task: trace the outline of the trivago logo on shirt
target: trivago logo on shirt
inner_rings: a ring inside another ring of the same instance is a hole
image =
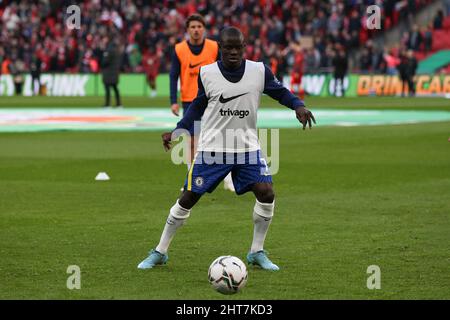
[[[249,115],[250,111],[248,110],[235,110],[227,109],[225,110],[221,108],[219,111],[221,116],[236,116],[240,118],[241,119]]]

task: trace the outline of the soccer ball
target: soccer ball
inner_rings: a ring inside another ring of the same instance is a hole
[[[248,275],[246,265],[238,258],[234,256],[220,256],[212,262],[209,268],[208,274],[208,278],[210,283],[214,289],[223,294],[232,294],[236,293],[244,287],[247,281]]]

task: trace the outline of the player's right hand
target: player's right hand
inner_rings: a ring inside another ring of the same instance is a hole
[[[171,148],[171,144],[172,132],[166,132],[162,134],[163,146],[165,150],[165,151],[169,151]]]
[[[171,105],[171,110],[174,115],[179,116],[179,105],[176,103],[175,103]]]

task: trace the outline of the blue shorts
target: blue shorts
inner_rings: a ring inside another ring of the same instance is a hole
[[[188,110],[192,102],[182,102],[183,112],[183,117],[184,115]],[[194,136],[194,125],[188,129],[191,136]]]
[[[192,191],[201,195],[207,192],[211,193],[231,171],[232,177],[235,190],[238,195],[244,194],[249,191],[255,183],[272,183],[272,178],[266,161],[261,155],[260,149],[258,151],[242,153],[220,153],[200,151],[196,155],[187,176],[184,187],[184,190]]]

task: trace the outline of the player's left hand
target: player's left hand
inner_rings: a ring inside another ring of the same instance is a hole
[[[295,110],[297,119],[303,126],[303,130],[305,130],[307,124],[308,124],[310,129],[312,128],[312,125],[311,120],[316,124],[315,118],[314,117],[311,111],[310,111],[304,107],[300,107]]]
[[[169,151],[171,148],[172,132],[166,132],[162,134],[163,145],[165,150],[165,151]]]

